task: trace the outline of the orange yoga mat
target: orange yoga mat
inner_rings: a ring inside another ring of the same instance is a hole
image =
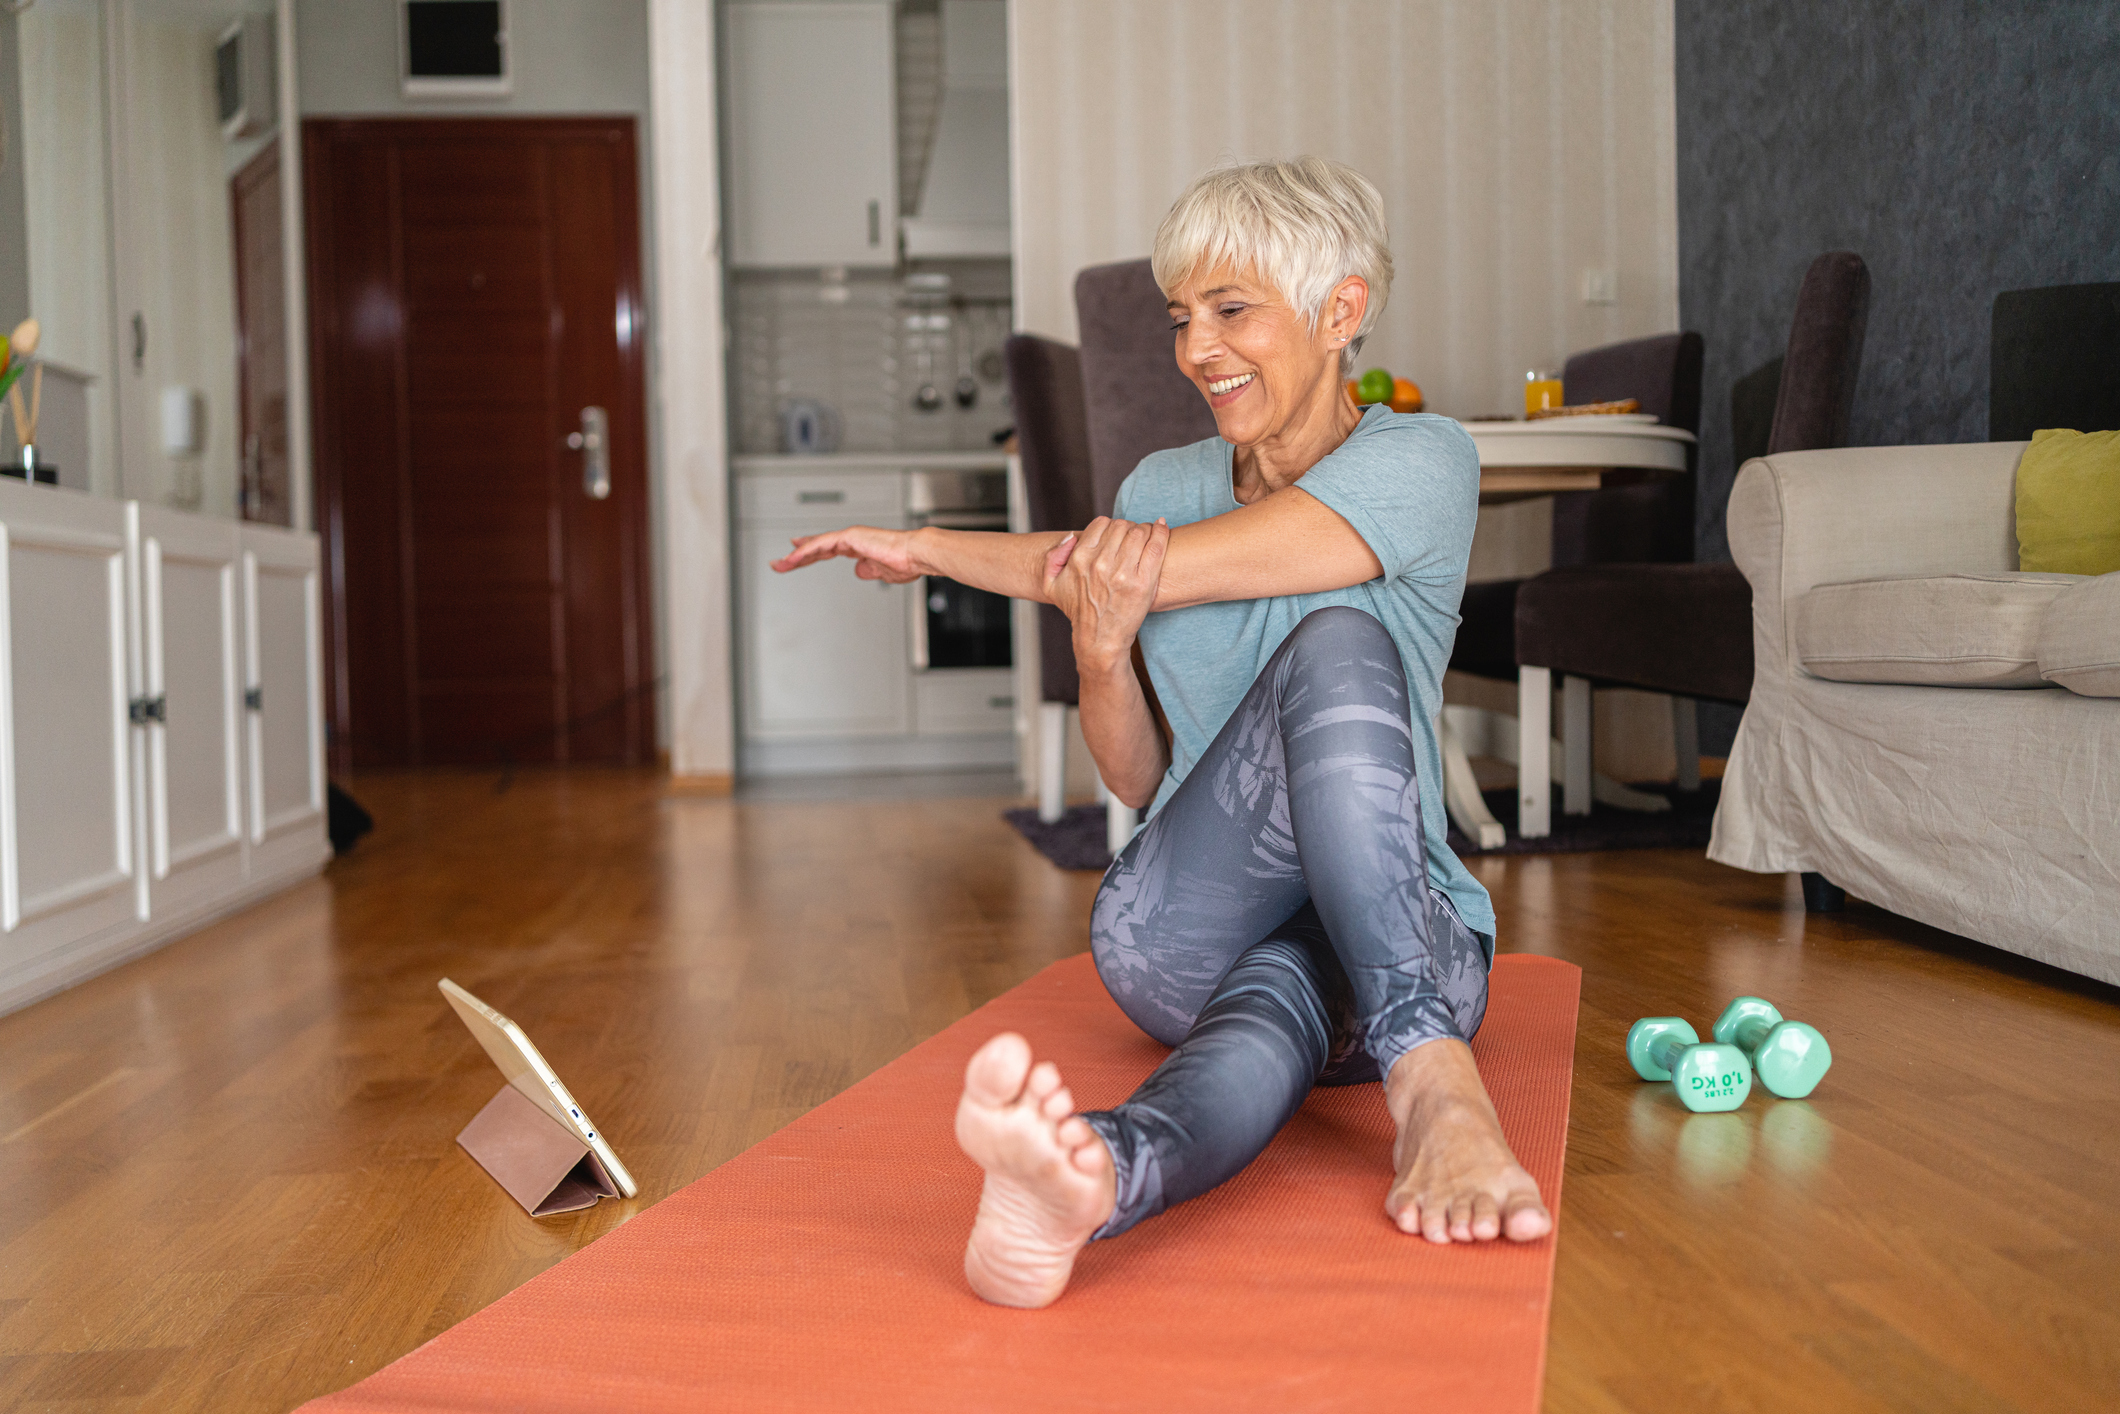
[[[1121,1100],[1165,1053],[1124,1020],[1084,955],[1053,965],[789,1126],[365,1381],[306,1406],[313,1411],[903,1411],[1437,1409],[1465,1414],[1538,1408],[1555,1243],[1438,1247],[1398,1232],[1383,1215],[1391,1128],[1377,1085],[1318,1090],[1260,1159],[1225,1187],[1085,1251],[1069,1291],[1050,1309],[1028,1312],[989,1307],[970,1294],[959,1268],[980,1179],[952,1139],[953,1110],[968,1055],[992,1033],[1013,1028],[1060,1066],[1085,1108]],[[1503,956],[1494,973],[1489,1013],[1473,1048],[1512,1145],[1558,1212],[1580,971],[1550,958]]]

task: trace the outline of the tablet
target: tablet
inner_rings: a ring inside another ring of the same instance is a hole
[[[514,1022],[447,978],[439,982],[441,992],[511,1085],[586,1144],[593,1151],[625,1198],[637,1196],[637,1186],[609,1145],[520,1027]]]

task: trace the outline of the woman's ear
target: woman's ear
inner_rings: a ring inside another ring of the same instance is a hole
[[[1328,342],[1336,348],[1345,346],[1360,330],[1367,306],[1369,291],[1366,281],[1361,276],[1349,276],[1335,288],[1328,300]]]

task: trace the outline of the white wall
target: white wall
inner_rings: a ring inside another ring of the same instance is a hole
[[[96,6],[77,3],[37,6],[16,19],[21,47],[21,134],[30,312],[41,320],[43,356],[92,376],[87,397],[89,468],[60,466],[66,483],[108,495],[119,494],[114,389],[113,333],[103,30]],[[12,309],[0,321],[20,318]]]
[[[643,0],[507,0],[509,56],[514,92],[504,98],[408,101],[401,95],[397,0],[298,0],[301,99],[304,114],[367,115],[539,113],[631,113],[645,119],[649,104],[647,7]]]
[[[1011,78],[1015,119],[1017,313],[1020,328],[1074,341],[1073,275],[1085,265],[1148,255],[1155,226],[1186,181],[1218,160],[1318,154],[1350,162],[1385,194],[1398,274],[1389,305],[1360,361],[1419,381],[1432,409],[1464,415],[1520,408],[1522,371],[1580,348],[1678,327],[1672,0],[1011,0]],[[1618,303],[1591,307],[1580,300],[1584,267],[1616,270]]]
[[[664,468],[658,541],[666,690],[664,719],[672,774],[712,788],[725,788],[733,779],[735,756],[727,425],[714,16],[705,0],[649,0],[653,55],[652,86],[657,148],[654,170],[657,244],[670,261],[652,308],[652,344],[660,371],[653,388]]]
[[[119,49],[126,82],[117,102],[117,176],[125,228],[119,231],[118,309],[141,312],[146,328],[145,358],[135,368],[128,347],[119,351],[121,485],[123,495],[226,518],[236,517],[239,435],[232,216],[227,152],[215,109],[212,53],[227,16],[199,16],[183,6],[140,3],[121,9]],[[164,387],[189,387],[203,394],[206,409],[204,449],[196,455],[170,457],[161,450],[160,401]]]
[[[1418,381],[1432,410],[1455,414],[1520,413],[1524,370],[1560,364],[1571,350],[1678,328],[1672,0],[1011,0],[1017,327],[1074,342],[1073,276],[1086,265],[1147,256],[1158,220],[1191,177],[1220,161],[1317,154],[1344,160],[1368,175],[1384,193],[1397,273],[1390,301],[1359,361]],[[1633,780],[1668,776],[1672,766],[1667,699],[1641,693],[1600,694],[1599,766]],[[1550,558],[1550,501],[1533,501],[1484,511],[1473,554],[1473,579],[1511,578],[1544,570]],[[1483,694],[1481,682],[1452,675],[1445,697],[1512,711],[1513,688]],[[1581,276],[1590,267],[1615,271],[1617,303],[1585,304]]]

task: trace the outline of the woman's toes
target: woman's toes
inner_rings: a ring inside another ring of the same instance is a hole
[[[1475,1240],[1486,1241],[1499,1237],[1501,1230],[1501,1220],[1498,1205],[1490,1194],[1482,1192],[1475,1195],[1472,1205],[1471,1234]]]
[[[1450,1240],[1447,1209],[1443,1204],[1422,1204],[1420,1221],[1422,1234],[1430,1241],[1439,1244],[1447,1244]]]
[[[1056,1123],[1065,1119],[1074,1113],[1075,1107],[1071,1093],[1067,1086],[1063,1085],[1044,1098],[1040,1106],[1040,1112],[1047,1119]]]
[[[1104,1138],[1079,1118],[1067,1122],[1076,1127],[1069,1131],[1064,1125],[1060,1130],[1060,1142],[1068,1148],[1068,1159],[1078,1172],[1084,1172],[1094,1179],[1099,1179],[1111,1171],[1111,1149],[1107,1149]]]
[[[1519,1194],[1514,1196],[1503,1216],[1503,1229],[1510,1240],[1521,1241],[1537,1240],[1552,1231],[1552,1218],[1535,1194]]]
[[[1050,1062],[1040,1062],[1030,1069],[1025,1091],[1030,1098],[1041,1103],[1047,1098],[1062,1088],[1062,1079],[1056,1066]]]
[[[1452,1240],[1458,1242],[1469,1242],[1473,1240],[1472,1222],[1473,1204],[1470,1196],[1461,1194],[1453,1198],[1449,1206],[1449,1229]]]
[[[986,1106],[997,1107],[1011,1103],[1022,1093],[1027,1075],[1031,1070],[1031,1051],[1026,1039],[1015,1033],[1001,1033],[991,1039],[976,1052],[966,1068],[965,1097]]]

